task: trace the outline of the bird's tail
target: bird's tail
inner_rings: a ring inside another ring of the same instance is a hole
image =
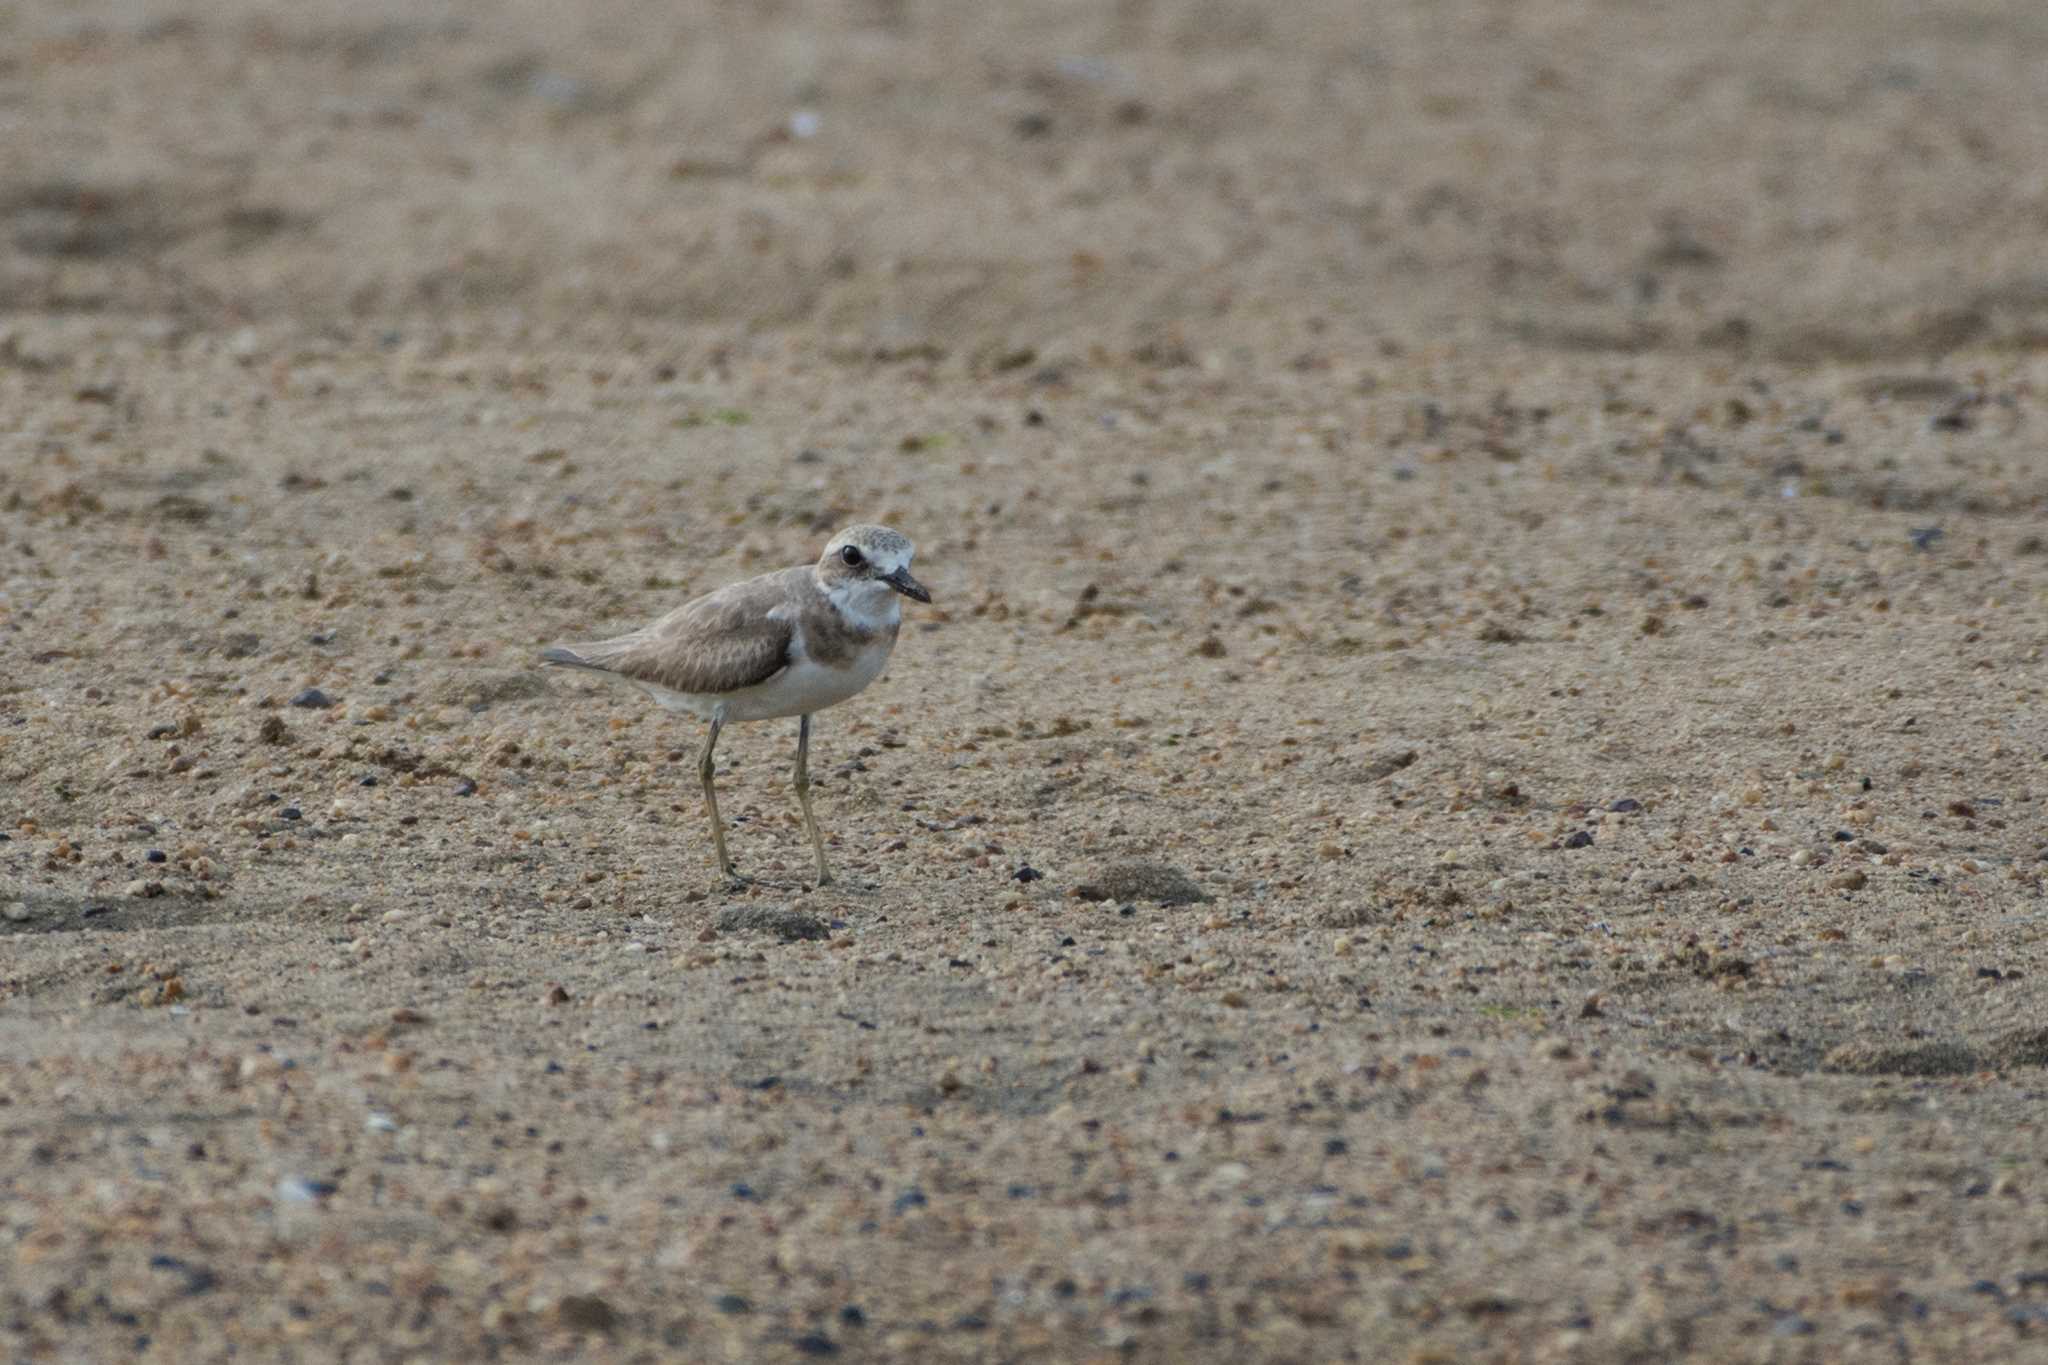
[[[595,671],[605,671],[600,664],[593,663],[566,647],[554,646],[543,650],[538,656],[543,663],[585,669]]]

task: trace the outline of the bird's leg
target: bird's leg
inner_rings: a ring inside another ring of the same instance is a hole
[[[739,879],[728,855],[722,821],[717,804],[714,781],[715,766],[714,757],[715,746],[723,724],[722,718],[714,716],[711,721],[700,765],[700,772],[707,811],[713,834],[721,874],[732,881]]]
[[[807,755],[811,716],[807,714],[800,717],[799,736],[795,763],[794,784],[814,848],[818,874],[817,883],[820,887],[832,884],[832,878],[827,866],[824,841],[813,812],[807,768]]]

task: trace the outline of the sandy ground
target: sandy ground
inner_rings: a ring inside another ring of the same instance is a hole
[[[1394,3],[309,4],[8,5],[0,23],[0,1355],[9,1360],[793,1360],[2048,1361],[2048,720],[2048,181],[2048,12],[2033,4]],[[629,627],[730,578],[808,559],[840,523],[904,528],[930,587],[881,682],[820,720],[812,764],[842,886],[816,892],[788,778],[793,722],[733,729],[719,777],[745,893],[717,884],[694,776],[700,733],[623,690],[532,666],[539,645]]]

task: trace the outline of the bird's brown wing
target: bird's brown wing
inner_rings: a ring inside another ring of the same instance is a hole
[[[727,693],[766,682],[787,667],[792,634],[791,621],[772,617],[768,613],[786,600],[781,574],[775,574],[722,588],[681,607],[640,630],[613,639],[567,646],[579,663],[678,692],[698,695]]]

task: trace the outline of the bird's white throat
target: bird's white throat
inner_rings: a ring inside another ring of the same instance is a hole
[[[864,632],[887,629],[899,625],[901,615],[900,596],[887,584],[869,578],[838,583],[826,591],[826,595],[833,608],[853,627]]]

